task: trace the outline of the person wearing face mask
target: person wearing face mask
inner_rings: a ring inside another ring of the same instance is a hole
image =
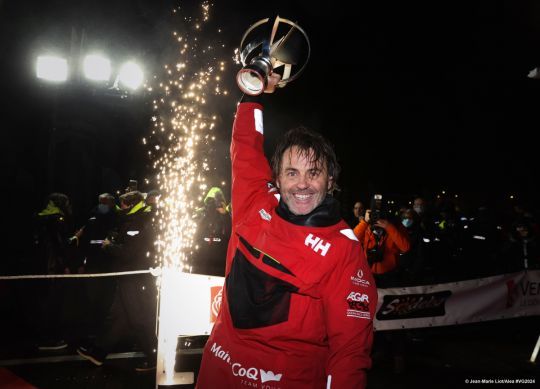
[[[309,389],[318,388],[366,388],[366,371],[371,365],[370,350],[373,337],[373,321],[377,299],[374,281],[359,243],[339,214],[340,206],[331,195],[339,172],[336,155],[329,142],[320,135],[305,128],[289,130],[277,145],[270,166],[263,152],[263,107],[261,98],[245,96],[238,106],[232,136],[231,150],[232,170],[232,230],[226,262],[226,278],[220,312],[204,350],[197,385],[198,389],[254,387]],[[267,93],[273,92],[280,78],[274,73],[268,81]]]
[[[78,230],[71,239],[77,245],[76,265],[78,272],[91,274],[98,273],[105,273],[113,271],[112,257],[102,247],[102,243],[115,230],[118,219],[114,196],[108,193],[103,193],[98,196],[98,203],[90,212],[90,216],[85,225]],[[82,288],[82,300],[77,303],[85,307],[77,329],[81,332],[77,336],[82,337],[88,334],[95,334],[100,323],[104,320],[112,302],[116,281],[115,277],[102,277],[81,280]]]
[[[90,216],[85,225],[78,230],[71,239],[75,242],[85,259],[85,270],[100,271],[106,261],[101,258],[102,254],[101,245],[108,235],[115,227],[117,220],[117,214],[114,196],[108,193],[103,193],[98,196],[98,204],[90,211]]]
[[[424,263],[424,249],[423,232],[420,223],[420,218],[414,209],[409,208],[402,211],[401,215],[401,222],[408,234],[410,245],[410,249],[400,256],[401,269],[399,277],[401,284],[414,285],[422,279],[422,275]]]
[[[118,277],[112,304],[106,321],[102,323],[99,335],[92,344],[84,344],[77,348],[77,353],[99,367],[104,363],[107,355],[111,352],[121,339],[125,338],[127,334],[135,335],[139,346],[145,354],[145,359],[134,369],[141,372],[155,370],[156,362],[155,350],[157,345],[157,339],[155,335],[155,322],[157,293],[154,277],[150,274],[136,274],[134,275]],[[121,210],[118,217],[117,230],[113,239],[106,238],[102,244],[103,251],[109,255],[116,271],[148,270],[154,264],[154,259],[151,254],[155,237],[151,208],[145,204],[143,195],[138,191],[131,191],[120,196]]]
[[[408,229],[412,227],[414,223],[413,219],[410,217],[406,217],[402,219],[402,223],[404,227]]]
[[[428,201],[424,197],[416,196],[413,201],[413,209],[416,213],[418,217],[417,221],[424,234],[431,240],[435,239],[436,233],[435,221],[432,210]]]

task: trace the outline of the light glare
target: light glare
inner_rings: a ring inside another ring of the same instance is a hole
[[[96,81],[108,81],[110,77],[111,73],[111,64],[110,60],[102,56],[98,55],[87,55],[84,60],[83,69],[85,76],[89,79]]]
[[[119,74],[119,79],[122,84],[134,90],[141,86],[143,81],[143,73],[141,68],[136,63],[132,62],[126,62],[122,67]]]
[[[37,68],[36,73],[38,78],[58,82],[66,81],[68,73],[68,67],[67,60],[63,58],[54,56],[39,56],[37,60]]]

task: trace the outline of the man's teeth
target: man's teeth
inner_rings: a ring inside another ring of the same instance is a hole
[[[305,200],[311,197],[312,196],[308,194],[306,195],[295,194],[295,197],[299,199],[300,200]]]

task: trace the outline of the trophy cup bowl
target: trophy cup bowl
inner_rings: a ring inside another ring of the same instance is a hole
[[[277,86],[281,88],[299,76],[305,68],[310,56],[310,44],[308,36],[298,24],[287,19],[277,16],[273,20],[269,18],[260,20],[248,28],[243,37],[240,46],[240,60],[243,66],[239,71],[236,78],[238,86],[244,93],[254,96],[263,93],[267,85],[268,76],[276,71],[281,73],[281,80]]]

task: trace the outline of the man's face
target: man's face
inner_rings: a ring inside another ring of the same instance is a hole
[[[332,177],[328,177],[328,173],[324,162],[319,167],[310,162],[310,155],[301,155],[300,150],[295,146],[285,150],[280,168],[280,172],[276,183],[280,191],[283,200],[293,214],[298,215],[305,215],[309,213],[319,205],[324,199],[332,184]]]

